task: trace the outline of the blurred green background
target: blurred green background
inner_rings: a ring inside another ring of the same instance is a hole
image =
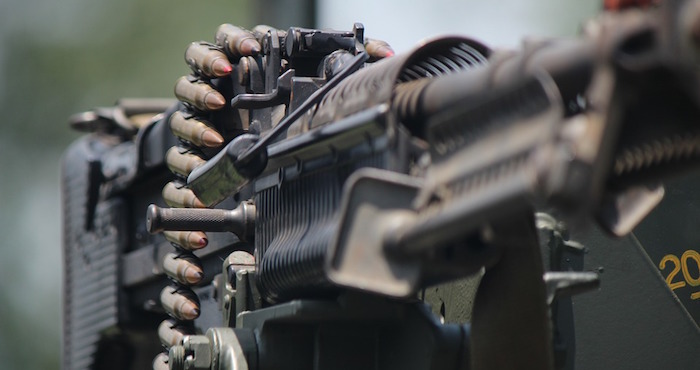
[[[185,47],[191,40],[212,40],[217,25],[228,21],[248,26],[253,24],[247,2],[230,0],[186,1],[181,0],[117,1],[61,0],[1,0],[0,5],[0,109],[2,113],[0,137],[0,168],[3,174],[0,184],[0,366],[4,370],[22,369],[57,369],[60,365],[60,324],[61,258],[59,165],[61,153],[79,134],[69,130],[67,119],[71,114],[100,106],[112,105],[119,97],[170,97],[174,80],[188,71],[182,59]]]
[[[187,72],[182,56],[187,43],[197,40],[212,40],[217,25],[227,22],[249,27],[266,20],[263,13],[276,5],[282,15],[295,16],[289,1],[200,0],[133,0],[111,1],[69,0],[0,0],[0,169],[2,173],[0,180],[0,369],[56,369],[60,367],[61,283],[61,254],[59,166],[61,153],[79,134],[68,129],[67,118],[73,113],[111,104],[121,97],[170,97],[174,80]],[[424,37],[441,33],[466,33],[490,44],[512,46],[524,35],[574,35],[581,20],[591,16],[599,8],[598,1],[562,0],[506,0],[491,2],[473,0],[456,3],[444,0],[425,1],[336,1],[317,1],[317,26],[350,29],[353,21],[364,21],[369,36],[388,40],[400,52]]]

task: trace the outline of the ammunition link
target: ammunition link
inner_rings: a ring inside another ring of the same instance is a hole
[[[222,109],[226,104],[227,98],[209,84],[208,78],[217,78],[229,75],[234,70],[229,57],[242,51],[229,48],[251,47],[259,52],[259,44],[234,28],[237,43],[218,46],[204,42],[191,43],[185,53],[185,59],[195,75],[180,78],[175,85],[175,94],[186,106],[185,110],[176,112],[169,117],[169,126],[174,135],[180,139],[181,144],[170,149],[166,156],[167,167],[181,180],[166,184],[161,194],[168,205],[175,208],[205,208],[206,206],[186,184],[186,179],[194,169],[205,164],[209,158],[204,153],[211,153],[211,149],[221,148],[225,143],[224,137],[210,121],[207,112]],[[209,240],[204,230],[188,228],[180,229],[176,225],[175,229],[152,230],[156,232],[163,232],[164,236],[177,250],[166,254],[161,262],[162,271],[174,282],[162,290],[160,300],[164,309],[172,318],[162,322],[158,328],[158,335],[167,352],[159,354],[153,361],[153,368],[160,370],[171,369],[183,365],[172,361],[181,358],[173,354],[188,336],[195,333],[193,322],[200,314],[200,303],[198,297],[190,287],[198,285],[204,277],[201,260],[191,252],[208,246]],[[155,217],[156,206],[149,215],[149,219],[157,224],[162,217]],[[225,36],[231,29],[224,26],[224,33],[216,36]],[[206,210],[210,213],[223,210]],[[231,42],[232,37],[223,37]],[[174,212],[178,216],[183,213]],[[169,215],[173,212],[163,212]]]

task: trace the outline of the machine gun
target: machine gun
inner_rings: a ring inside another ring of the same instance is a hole
[[[252,32],[259,49],[242,30],[225,25],[217,36],[217,45],[196,44],[187,58],[198,78],[179,80],[175,91],[186,104],[132,99],[73,117],[72,126],[93,132],[71,146],[65,156],[63,173],[65,284],[64,369],[274,369],[394,369],[566,368],[574,348],[556,311],[571,294],[597,287],[599,276],[595,272],[544,271],[537,225],[549,234],[548,244],[579,251],[581,247],[556,231],[551,217],[535,211],[550,208],[574,226],[595,220],[614,236],[627,235],[664,196],[660,181],[695,165],[700,157],[699,105],[700,1],[670,1],[657,8],[607,13],[589,24],[582,39],[528,42],[520,52],[496,52],[469,38],[449,37],[427,41],[410,52],[370,63],[362,24],[347,32],[294,28],[282,32],[265,26]],[[473,275],[481,276],[469,323],[445,324],[423,301],[423,288]],[[217,76],[212,51],[239,57],[225,75]],[[206,97],[216,90],[228,105]]]

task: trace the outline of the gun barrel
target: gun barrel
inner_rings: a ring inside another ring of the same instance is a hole
[[[590,82],[597,55],[594,43],[590,40],[566,40],[557,42],[545,42],[529,45],[532,50],[526,50],[521,53],[503,52],[492,56],[488,64],[476,65],[472,68],[429,80],[421,86],[398,85],[394,105],[398,107],[409,107],[399,110],[402,122],[415,126],[429,118],[440,114],[446,110],[454,107],[481,101],[485,92],[530,78],[539,71],[544,71],[551,76],[560,91],[564,102],[575,100],[577,96]],[[422,91],[402,91],[406,89],[411,90],[417,88]]]

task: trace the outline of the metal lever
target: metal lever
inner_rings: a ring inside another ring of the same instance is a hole
[[[561,272],[557,271],[555,272],[546,272],[543,278],[545,282],[547,290],[547,302],[551,305],[555,298],[562,296],[571,296],[593,290],[598,288],[600,284],[600,280],[599,275],[595,272],[585,272],[571,271]]]
[[[234,97],[231,102],[231,107],[235,109],[256,109],[270,107],[277,105],[283,104],[287,102],[291,93],[292,77],[294,77],[294,70],[288,70],[278,78],[277,87],[267,94],[239,94]]]

